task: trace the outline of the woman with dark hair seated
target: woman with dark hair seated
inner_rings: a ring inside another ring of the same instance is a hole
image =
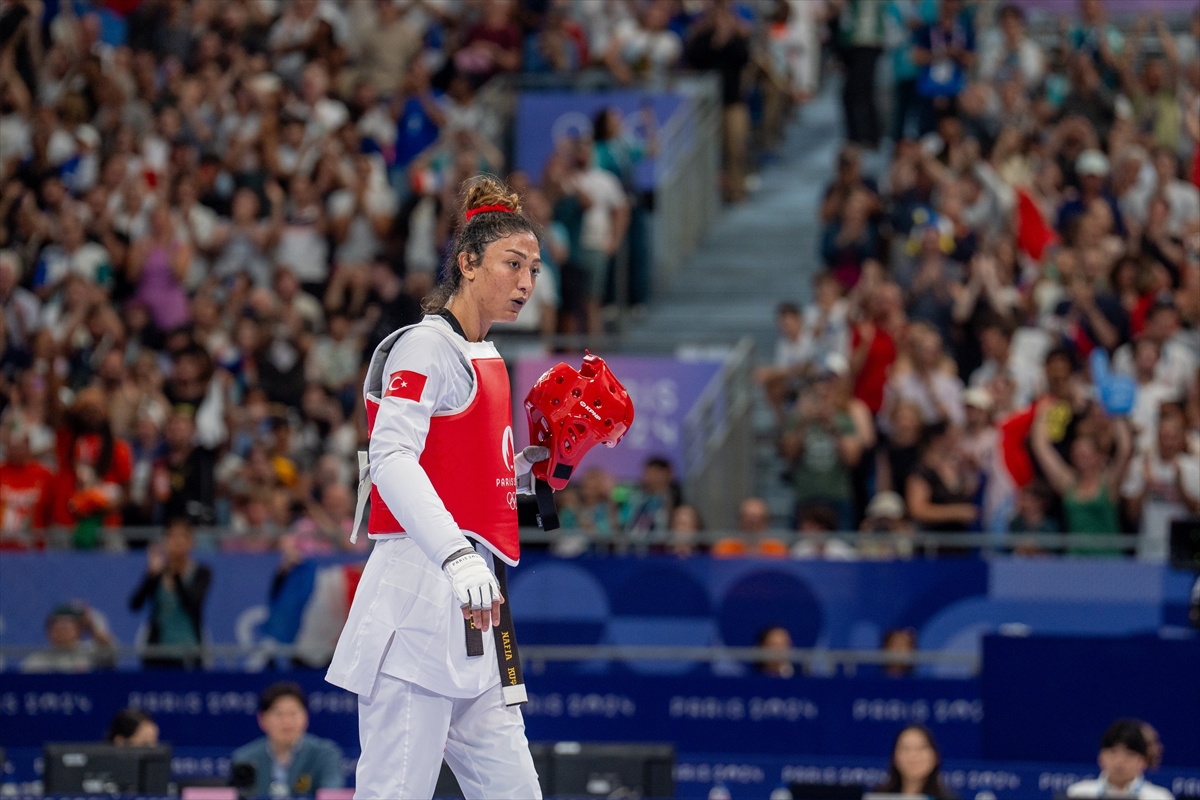
[[[126,708],[117,712],[110,724],[105,740],[116,745],[145,747],[158,745],[159,741],[159,727],[148,714],[140,710],[132,708]]]
[[[910,724],[900,731],[894,744],[887,781],[876,787],[875,791],[883,793],[923,796],[939,800],[957,800],[957,796],[946,787],[941,778],[941,756],[932,732],[922,724]]]

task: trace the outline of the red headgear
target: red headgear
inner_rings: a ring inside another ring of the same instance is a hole
[[[533,475],[557,490],[564,488],[583,455],[598,443],[613,448],[629,429],[634,417],[634,408],[628,393],[601,358],[586,352],[579,372],[562,362],[554,366],[536,381],[525,401],[528,418],[531,444],[550,448],[550,457],[533,465]]]

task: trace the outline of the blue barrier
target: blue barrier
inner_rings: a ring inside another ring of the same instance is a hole
[[[1143,716],[1158,726],[1166,748],[1168,769],[1153,778],[1181,794],[1196,794],[1200,784],[1200,748],[1196,748],[1195,678],[1199,641],[989,639],[981,681],[864,678],[658,677],[635,674],[585,675],[529,675],[530,703],[524,708],[530,740],[671,741],[680,749],[677,777],[680,798],[704,797],[713,782],[726,782],[735,798],[763,798],[782,781],[877,782],[895,734],[908,722],[924,722],[936,733],[947,761],[950,783],[966,798],[988,789],[999,798],[1046,797],[1090,773],[1099,734],[1112,719],[1125,714]],[[318,671],[294,671],[251,674],[156,672],[71,675],[0,675],[0,743],[14,763],[6,781],[31,781],[38,749],[44,741],[99,738],[113,712],[128,704],[148,710],[160,724],[163,738],[178,747],[177,769],[185,774],[221,773],[233,748],[259,735],[254,715],[258,692],[272,680],[295,679],[309,692],[311,732],[338,741],[349,760],[357,754],[356,697],[325,683]],[[1113,652],[1125,660],[1118,676],[1133,676],[1120,693],[1104,691],[1113,681]],[[997,750],[997,735],[1030,745],[1024,750]],[[1058,663],[1066,666],[1065,680],[1055,677]],[[1024,752],[1022,760],[997,755]]]
[[[1200,766],[1200,639],[1049,637],[1014,638],[989,636],[984,639],[984,668],[981,682],[988,712],[983,722],[981,755],[987,758],[1066,761],[1083,760],[1094,754],[1100,734],[1117,717],[1131,717],[1149,720],[1160,733],[1171,763]],[[1065,737],[1062,730],[1067,723],[1081,735]]]
[[[526,644],[605,644],[750,645],[763,626],[783,624],[798,647],[875,648],[888,628],[913,627],[921,648],[979,653],[980,639],[1005,624],[1021,623],[1033,634],[1119,636],[1156,633],[1163,625],[1184,625],[1191,576],[1156,565],[1107,559],[1045,560],[1007,559],[836,563],[815,561],[678,559],[668,557],[555,559],[529,553],[510,575],[512,607],[519,640]],[[53,607],[76,598],[87,602],[106,618],[118,642],[133,643],[146,616],[128,611],[127,602],[146,565],[142,554],[54,553],[0,555],[0,644],[33,645],[44,643],[43,622]],[[207,641],[253,645],[259,637],[278,556],[202,553],[196,558],[212,567],[213,582],[204,614]],[[638,663],[610,669],[623,674],[711,674],[710,667],[672,663]],[[959,667],[943,666],[921,670],[924,677],[963,677]],[[354,558],[319,559],[317,567],[333,569]],[[557,666],[553,671],[596,671],[595,665]],[[276,618],[271,630],[294,632],[295,628]],[[572,604],[559,602],[569,588]]]

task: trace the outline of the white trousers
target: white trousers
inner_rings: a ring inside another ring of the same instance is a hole
[[[422,800],[433,796],[443,757],[452,769],[466,798],[526,800],[540,800],[542,795],[525,734],[523,719],[519,707],[505,707],[499,683],[474,699],[451,698],[432,693],[415,684],[380,673],[371,697],[359,695],[359,727],[362,752],[357,766],[355,800]]]

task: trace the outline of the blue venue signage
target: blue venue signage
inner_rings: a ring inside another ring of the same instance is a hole
[[[616,90],[587,92],[563,91],[528,91],[519,95],[515,118],[515,168],[528,174],[535,185],[540,185],[546,163],[557,147],[562,147],[573,139],[591,137],[594,118],[602,109],[616,107],[625,118],[625,126],[642,125],[640,118],[649,108],[657,127],[662,128],[674,114],[681,113],[686,101],[682,95],[669,92],[650,92],[638,90]],[[648,157],[635,165],[635,185],[640,190],[654,189],[654,163]],[[660,158],[671,159],[675,154],[662,152]],[[668,146],[671,142],[659,142]]]
[[[1124,636],[1154,634],[1165,626],[1185,627],[1190,576],[1161,566],[1114,560],[945,559],[937,561],[847,562],[649,557],[556,559],[529,552],[509,575],[513,613],[522,644],[751,645],[764,626],[785,625],[797,647],[876,649],[885,630],[913,627],[921,649],[980,653],[982,636],[1013,625],[1032,635]],[[53,608],[69,601],[84,601],[105,618],[118,642],[136,642],[147,615],[130,611],[127,604],[145,569],[144,555],[57,552],[0,555],[0,644],[33,645],[44,643],[44,621]],[[196,558],[212,568],[213,580],[205,608],[205,639],[212,643],[254,645],[268,634],[285,643],[296,635],[308,604],[330,602],[329,592],[317,592],[322,570],[353,569],[362,557],[334,557],[307,562],[295,571],[295,581],[271,603],[268,597],[280,556],[201,553]],[[644,662],[631,665],[638,674],[738,674],[738,666]],[[921,677],[966,677],[961,666],[948,665],[919,669]],[[585,667],[549,666],[551,670],[577,671]]]

